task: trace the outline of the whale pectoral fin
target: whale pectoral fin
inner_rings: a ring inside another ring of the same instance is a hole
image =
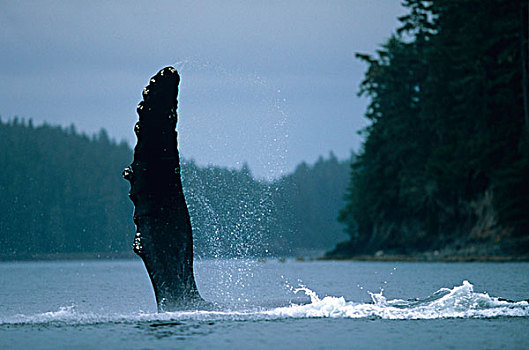
[[[193,269],[193,244],[192,231],[189,214],[182,188],[176,130],[178,85],[180,78],[175,68],[166,67],[151,78],[148,86],[143,89],[143,101],[139,103],[137,110],[139,119],[134,128],[137,138],[132,164],[123,171],[123,177],[131,183],[130,195],[135,207],[134,220],[137,230],[132,246],[134,252],[142,258],[152,283],[159,311],[165,311],[184,308],[189,304],[202,300],[196,286]]]

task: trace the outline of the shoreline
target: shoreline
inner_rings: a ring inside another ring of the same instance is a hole
[[[282,262],[289,259],[298,262],[331,261],[348,261],[371,262],[441,262],[445,263],[454,262],[529,262],[529,255],[512,256],[506,255],[451,255],[417,254],[408,255],[396,254],[373,254],[375,255],[361,254],[363,255],[341,256],[306,256],[302,255],[283,257],[282,256],[261,258],[254,257],[260,261],[275,260]],[[7,256],[0,256],[0,262],[64,261],[83,260],[134,260],[139,258],[132,251],[124,252],[101,252],[79,253],[61,253],[39,254],[16,256],[11,255]]]
[[[460,256],[456,255],[450,256],[418,255],[391,255],[360,255],[348,256],[320,257],[316,260],[343,261],[355,261],[378,262],[445,262],[443,263],[450,262],[529,262],[529,255],[519,256],[498,256],[476,255]]]
[[[137,257],[132,251],[127,252],[97,252],[75,253],[56,253],[42,254],[12,255],[0,255],[0,262],[19,262],[42,261],[61,261],[84,260],[131,260]]]

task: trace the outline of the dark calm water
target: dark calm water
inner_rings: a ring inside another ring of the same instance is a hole
[[[233,348],[237,349],[282,348],[362,349],[379,348],[487,349],[506,348],[521,349],[529,347],[529,304],[525,302],[510,303],[497,298],[520,300],[529,298],[529,263],[392,263],[370,262],[285,262],[269,261],[262,263],[246,260],[196,262],[197,283],[204,298],[220,305],[217,309],[157,314],[149,280],[140,261],[81,261],[0,263],[0,349],[56,349],[60,348],[99,349]]]

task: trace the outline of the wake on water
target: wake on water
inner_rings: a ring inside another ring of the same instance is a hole
[[[411,300],[394,299],[388,300],[383,296],[383,292],[377,293],[371,293],[372,303],[356,303],[352,301],[347,301],[342,297],[328,296],[321,298],[313,291],[304,286],[295,289],[294,293],[304,292],[310,299],[310,303],[302,305],[292,304],[283,307],[269,308],[258,308],[234,310],[230,309],[182,311],[159,313],[111,314],[77,313],[75,306],[62,307],[57,311],[43,313],[31,315],[16,315],[0,320],[0,325],[73,325],[115,323],[156,322],[167,322],[183,320],[268,320],[294,318],[336,318],[353,319],[374,318],[394,320],[421,320],[455,318],[529,317],[529,305],[528,301],[513,302],[490,296],[486,293],[474,292],[472,284],[467,281],[463,281],[462,285],[451,288],[442,288],[427,298]]]

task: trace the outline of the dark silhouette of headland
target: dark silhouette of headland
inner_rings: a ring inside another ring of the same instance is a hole
[[[193,269],[193,242],[190,218],[183,192],[176,132],[178,87],[180,79],[177,70],[171,67],[166,67],[153,76],[143,91],[143,99],[137,107],[139,119],[134,128],[137,138],[132,164],[123,171],[123,177],[130,182],[131,187],[129,195],[135,206],[134,219],[137,230],[133,244],[133,250],[143,260],[153,286],[159,311],[167,311],[191,307],[203,301],[196,286]]]

